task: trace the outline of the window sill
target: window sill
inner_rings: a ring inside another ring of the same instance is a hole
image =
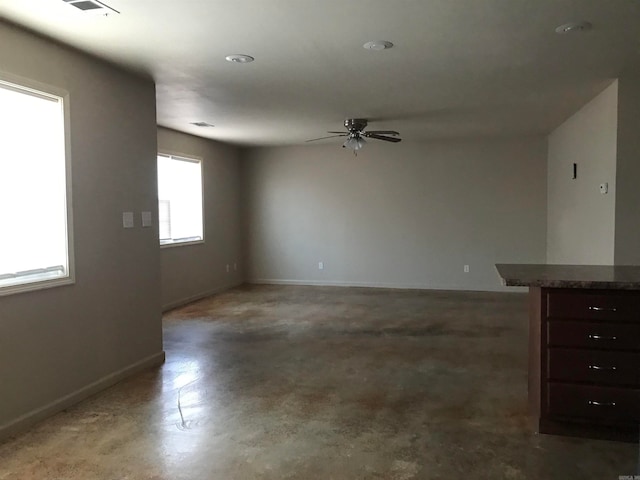
[[[196,240],[192,241],[175,242],[160,244],[160,249],[169,248],[184,246],[189,246],[194,245],[203,244],[206,242],[203,240]]]
[[[72,277],[67,277],[63,278],[46,280],[38,280],[26,283],[0,287],[0,297],[10,295],[34,291],[58,287],[68,285],[75,284],[75,279]]]

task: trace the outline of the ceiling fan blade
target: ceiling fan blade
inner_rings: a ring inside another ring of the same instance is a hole
[[[399,132],[395,131],[372,130],[371,130],[368,131],[364,133],[365,135],[372,134],[394,135],[399,135]]]
[[[340,137],[348,136],[348,134],[344,133],[342,133],[338,135],[334,135],[322,137],[306,140],[306,142],[312,142],[314,141],[326,139]]]
[[[363,135],[367,137],[367,138],[371,138],[396,143],[400,142],[401,140],[400,138],[383,136],[376,134],[368,133]]]
[[[346,134],[344,135],[348,134],[348,132],[340,131],[329,131],[326,133],[341,134]]]

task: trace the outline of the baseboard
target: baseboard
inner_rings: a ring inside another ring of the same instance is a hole
[[[165,352],[161,351],[124,368],[101,378],[100,379],[50,403],[44,406],[29,412],[6,424],[0,426],[0,441],[20,433],[37,423],[95,394],[117,383],[126,378],[146,369],[163,364],[165,360]]]
[[[331,281],[280,279],[272,279],[258,278],[247,280],[247,283],[252,284],[283,285],[318,286],[355,287],[374,288],[395,289],[418,290],[435,290],[458,291],[497,292],[509,292],[514,293],[527,291],[527,287],[505,287],[500,285],[488,287],[482,287],[474,288],[465,286],[453,285],[442,285],[403,283],[359,282]]]
[[[180,307],[191,303],[206,297],[217,294],[236,287],[243,284],[245,282],[239,282],[233,284],[215,288],[207,291],[165,304],[162,307],[162,311],[163,313]]]

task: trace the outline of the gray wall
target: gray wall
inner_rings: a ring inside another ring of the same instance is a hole
[[[617,147],[617,161],[616,180],[617,184],[615,220],[616,229],[615,236],[615,263],[622,265],[640,265],[640,72],[627,72],[619,78],[618,138]]]
[[[616,201],[616,161],[618,122],[618,82],[616,81],[557,128],[549,137],[548,169],[547,258],[548,263],[571,264],[612,264],[614,260],[614,237],[617,226],[615,221]],[[604,195],[599,192],[600,183],[608,183],[609,193]],[[577,179],[572,179],[572,164],[577,163]]]
[[[162,304],[164,309],[171,308],[242,283],[243,275],[243,264],[241,252],[240,214],[239,207],[240,199],[239,150],[228,145],[163,128],[158,128],[158,151],[166,153],[202,158],[204,208],[205,242],[201,244],[165,247],[161,249],[161,272]],[[225,268],[229,264],[229,273]]]
[[[243,159],[246,247],[249,282],[260,282],[381,286],[388,287],[487,290],[502,290],[494,265],[498,262],[544,263],[546,247],[546,141],[543,137],[525,139],[386,144],[372,141],[356,156],[335,142],[320,146],[249,149]],[[464,264],[470,265],[470,273],[463,273]],[[320,261],[324,262],[324,270],[317,269]]]
[[[157,218],[155,92],[152,80],[141,79],[30,34],[0,21],[0,68],[4,72],[51,85],[69,92],[75,249],[76,281],[73,285],[0,297],[0,437],[5,436],[139,369],[163,361],[160,301],[160,263],[157,230],[140,228],[139,211],[151,210]],[[136,211],[137,228],[127,230],[122,228],[122,211]]]

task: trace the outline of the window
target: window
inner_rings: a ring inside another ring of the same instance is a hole
[[[0,224],[0,295],[72,282],[72,270],[69,247],[70,216],[68,208],[70,170],[65,151],[65,123],[63,97],[0,80]]]
[[[199,242],[204,241],[203,230],[202,160],[159,154],[158,159],[159,230],[161,245],[181,244]]]

